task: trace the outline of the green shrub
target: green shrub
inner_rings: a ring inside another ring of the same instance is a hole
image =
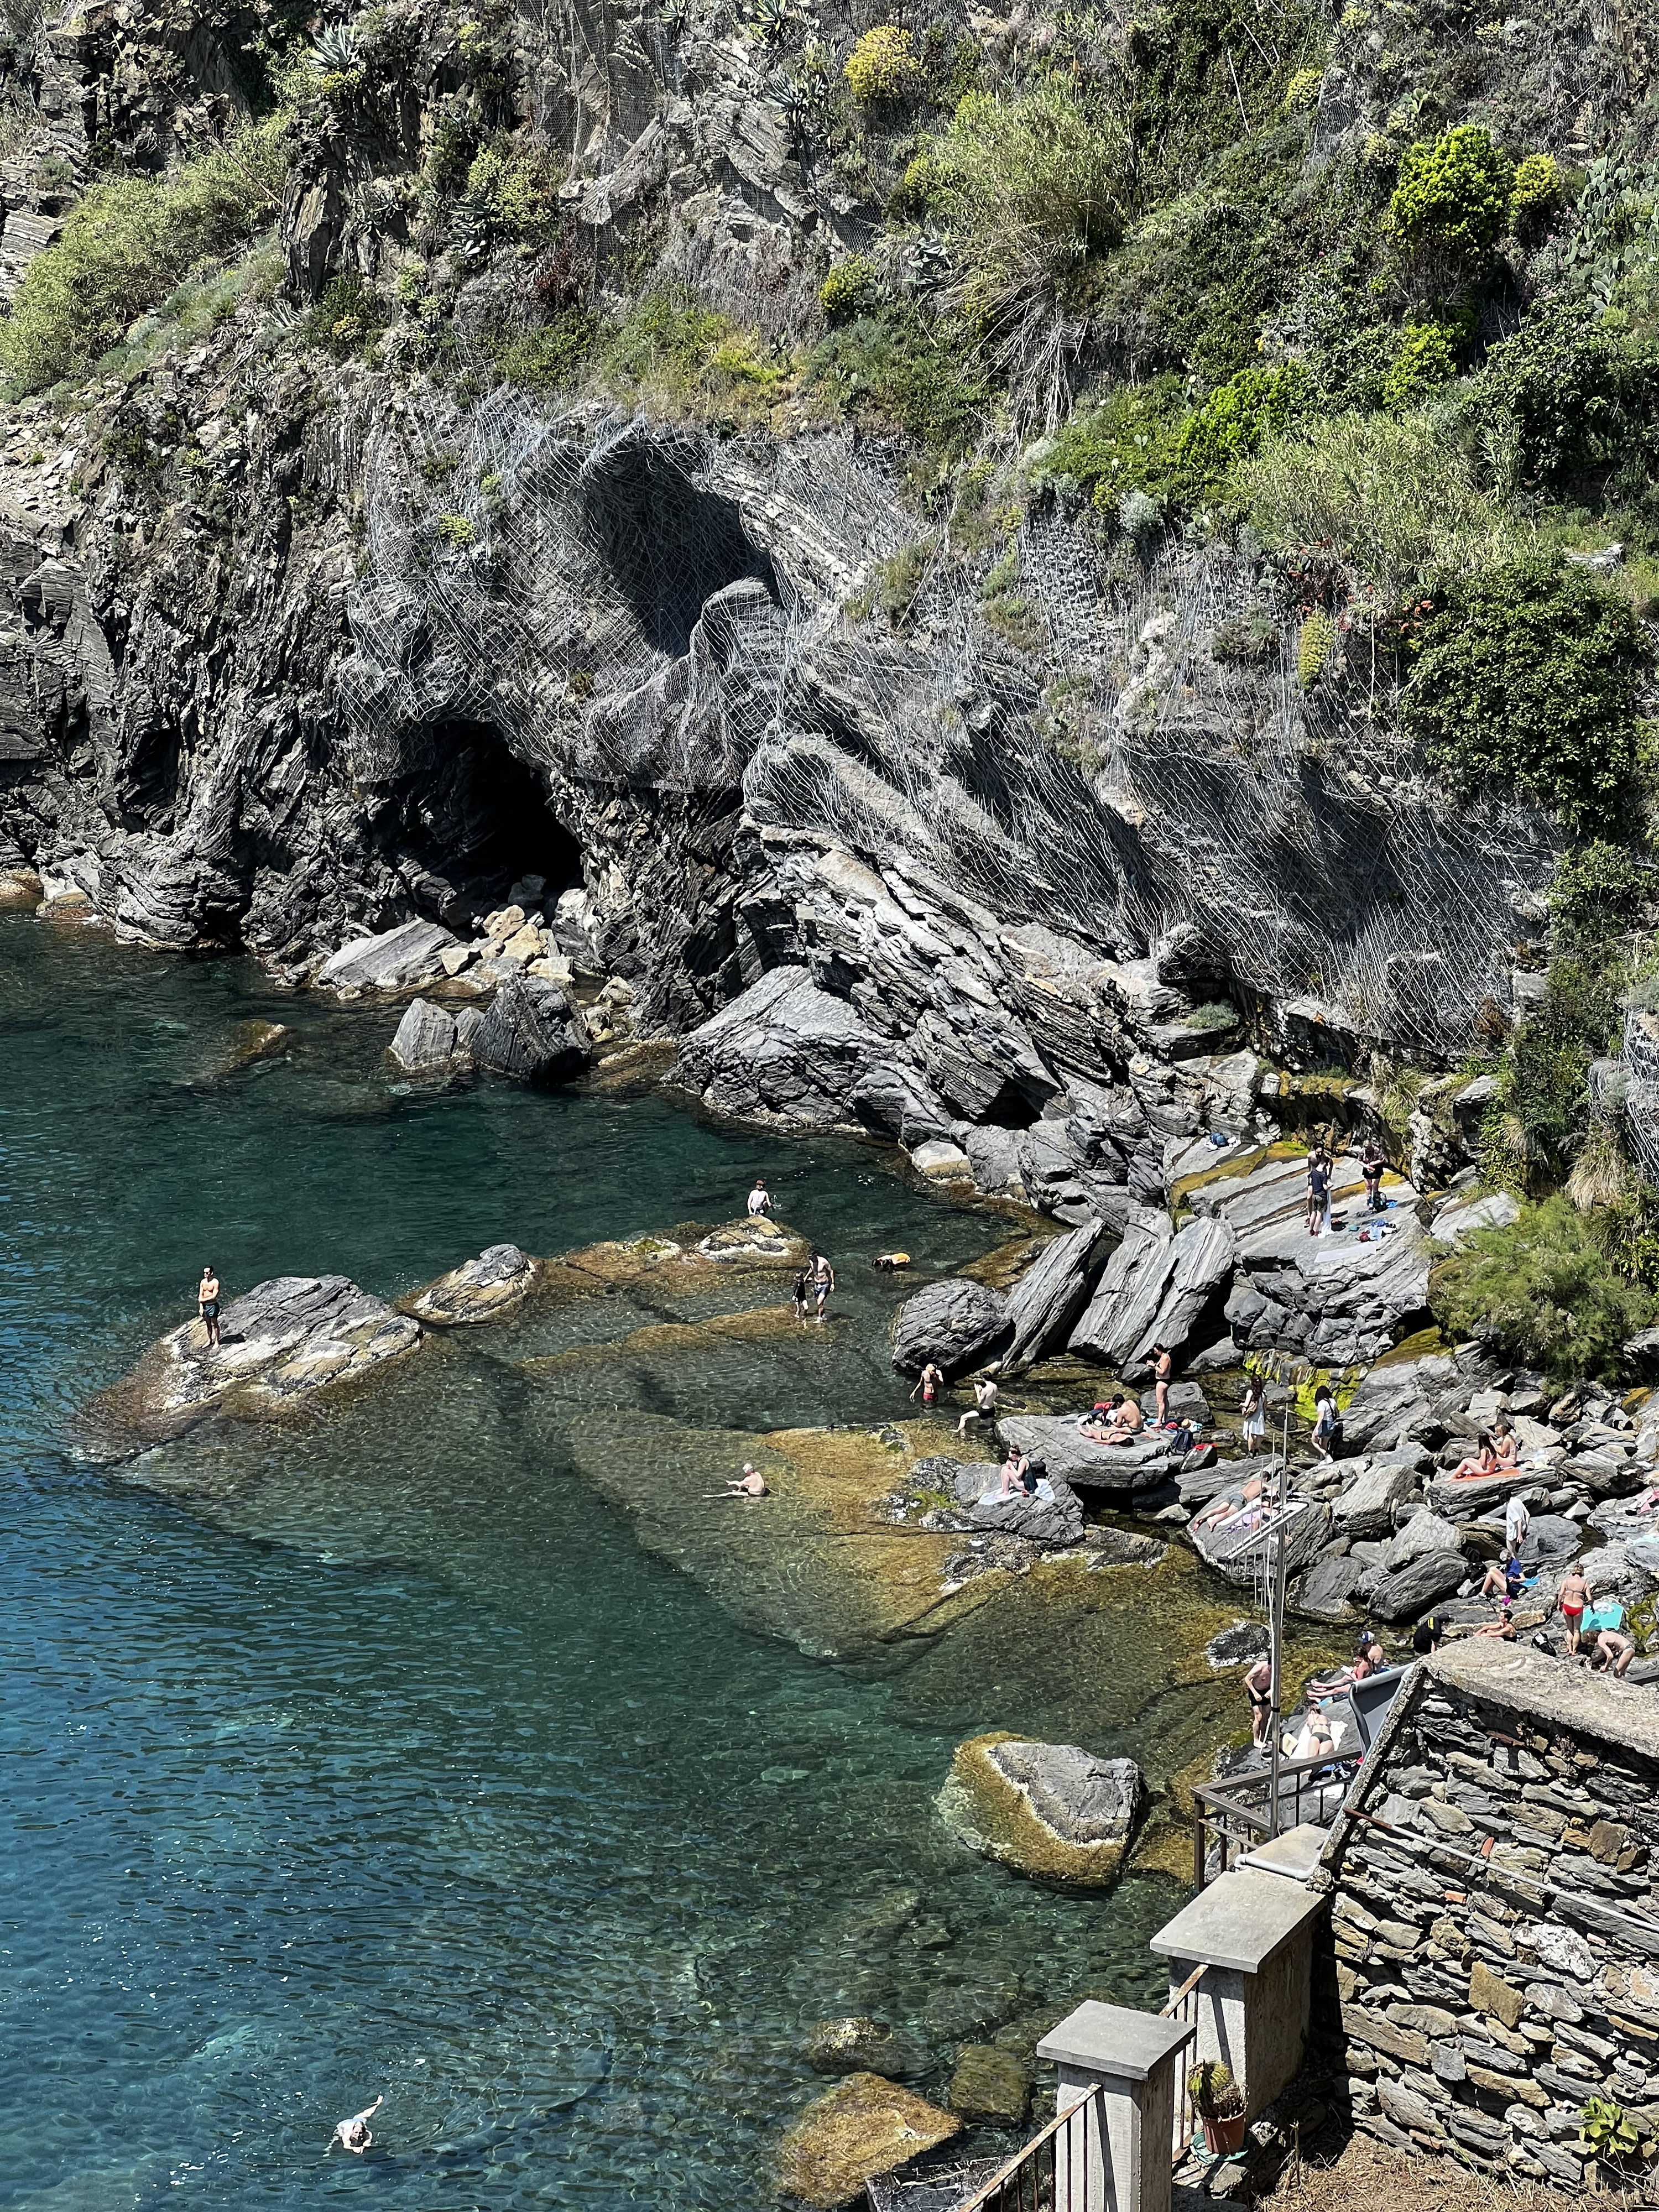
[[[1558,1194],[1524,1209],[1510,1227],[1474,1231],[1462,1248],[1432,1279],[1431,1300],[1437,1321],[1449,1337],[1480,1339],[1504,1358],[1540,1368],[1553,1375],[1616,1378],[1622,1342],[1652,1322],[1659,1304],[1648,1289],[1624,1279],[1611,1261],[1595,1218],[1580,1213],[1565,1196]]]
[[[1559,942],[1566,946],[1594,946],[1623,933],[1643,901],[1659,886],[1659,876],[1628,847],[1597,838],[1568,851],[1560,861],[1547,898]]]
[[[826,321],[834,326],[873,311],[879,296],[879,274],[875,265],[866,256],[853,254],[831,269],[818,292],[819,305]]]
[[[1319,68],[1310,67],[1294,72],[1286,86],[1282,104],[1283,112],[1288,116],[1306,112],[1317,106],[1324,72]]]
[[[471,548],[477,541],[477,528],[467,517],[459,514],[447,514],[440,517],[435,526],[438,538],[447,545],[458,550]]]
[[[1291,434],[1239,465],[1240,493],[1264,542],[1289,556],[1335,558],[1352,579],[1371,584],[1388,599],[1399,602],[1435,576],[1506,557],[1519,542],[1514,528],[1475,482],[1471,466],[1461,452],[1442,444],[1420,413],[1401,416],[1352,415],[1304,418]]]
[[[1007,96],[974,93],[961,100],[948,127],[933,137],[927,150],[939,166],[934,205],[959,271],[955,301],[993,370],[1008,385],[1020,415],[1056,419],[1069,398],[1068,368],[1078,340],[1066,327],[1085,307],[1097,259],[1122,236],[1133,153],[1122,117],[1085,86],[1050,76]]]
[[[1513,336],[1492,349],[1471,393],[1477,414],[1510,425],[1510,468],[1519,482],[1559,495],[1587,473],[1610,465],[1625,447],[1641,444],[1659,386],[1654,368],[1597,323],[1580,303],[1565,298],[1541,302],[1529,313]]]
[[[1642,629],[1626,600],[1597,584],[1583,569],[1546,555],[1529,555],[1485,572],[1464,574],[1444,589],[1423,633],[1421,657],[1401,699],[1401,722],[1455,786],[1471,790],[1488,774],[1498,775],[1575,827],[1603,819],[1621,804],[1638,757],[1638,716],[1647,659]]]
[[[910,32],[886,24],[868,30],[858,40],[845,66],[844,76],[855,100],[865,106],[891,104],[918,96],[926,86],[925,72]]]
[[[876,600],[895,629],[908,629],[913,619],[916,605],[925,584],[936,544],[932,538],[905,545],[876,564]]]
[[[1527,155],[1516,167],[1509,201],[1509,227],[1522,243],[1535,242],[1564,202],[1564,187],[1559,167],[1553,155],[1537,153]]]
[[[1283,435],[1303,398],[1308,379],[1301,364],[1293,362],[1275,368],[1243,369],[1216,391],[1183,422],[1176,441],[1177,463],[1187,474],[1193,500],[1218,489],[1236,464],[1256,455],[1264,444]]]
[[[371,357],[386,319],[383,307],[355,275],[333,277],[306,319],[304,329],[307,342],[343,361],[355,356]]]
[[[1453,347],[1458,334],[1455,326],[1438,322],[1407,322],[1398,351],[1382,381],[1380,395],[1383,404],[1397,411],[1415,404],[1429,390],[1449,380],[1456,374]]]
[[[830,400],[840,411],[854,418],[896,428],[920,446],[943,455],[960,453],[977,441],[994,397],[964,348],[939,333],[915,307],[894,302],[879,315],[864,317],[831,331],[810,356],[802,377],[805,386]]]
[[[1590,1062],[1614,1048],[1622,1023],[1621,967],[1596,952],[1582,951],[1555,957],[1547,969],[1544,996],[1509,1038],[1499,1072],[1501,1113],[1513,1121],[1512,1145],[1520,1171],[1510,1179],[1519,1188],[1559,1179],[1587,1122]]]
[[[601,330],[598,317],[577,307],[562,311],[548,324],[495,337],[487,346],[495,367],[504,380],[532,393],[554,393],[574,384],[592,354]]]
[[[1405,155],[1388,213],[1388,228],[1407,250],[1430,250],[1470,264],[1485,258],[1508,227],[1510,198],[1516,174],[1513,162],[1484,128],[1468,125],[1455,127],[1433,143],[1415,143]]]
[[[763,358],[755,338],[718,313],[700,307],[690,294],[674,289],[648,293],[616,331],[603,358],[609,380],[630,391],[642,388],[695,411],[748,412],[755,403],[776,398],[788,380],[787,364]]]
[[[546,151],[538,149],[527,155],[514,155],[505,144],[487,146],[471,161],[465,180],[465,202],[495,232],[532,242],[548,242],[558,228],[558,190],[563,177],[562,167]]]
[[[1168,374],[1143,385],[1121,386],[1093,407],[1073,414],[1049,441],[1040,465],[1043,477],[1075,483],[1102,512],[1115,512],[1123,493],[1136,489],[1158,500],[1175,497],[1183,477],[1178,448],[1184,420],[1182,382]]]
[[[196,266],[223,254],[276,220],[287,164],[285,116],[243,131],[231,145],[195,157],[167,179],[126,177],[93,185],[70,214],[58,241],[29,264],[15,296],[10,318],[0,323],[0,377],[17,397],[82,372],[143,313],[158,305]]]

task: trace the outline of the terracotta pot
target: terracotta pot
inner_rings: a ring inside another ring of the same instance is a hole
[[[1246,2124],[1245,2114],[1240,2113],[1223,2119],[1200,2115],[1207,2149],[1214,2157],[1236,2154],[1242,2148]]]

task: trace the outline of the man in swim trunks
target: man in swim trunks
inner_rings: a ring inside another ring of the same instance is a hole
[[[751,1218],[762,1218],[772,1212],[772,1201],[763,1178],[757,1177],[747,1200],[747,1213]]]
[[[931,1360],[924,1365],[916,1385],[909,1395],[913,1401],[920,1392],[925,1409],[931,1409],[934,1405],[939,1392],[945,1384],[945,1370]]]
[[[1576,1563],[1570,1569],[1560,1587],[1558,1601],[1567,1628],[1567,1656],[1577,1656],[1585,1607],[1589,1595],[1588,1585],[1580,1567]]]
[[[1387,1163],[1374,1137],[1366,1140],[1361,1160],[1362,1173],[1365,1188],[1367,1210],[1373,1212],[1383,1211],[1384,1203],[1382,1194],[1382,1182]]]
[[[1000,1395],[999,1385],[994,1375],[988,1375],[972,1383],[976,1404],[960,1417],[957,1430],[958,1437],[964,1437],[969,1423],[981,1421],[994,1431],[998,1411]]]
[[[378,2095],[373,2105],[351,2118],[337,2123],[327,2148],[331,2152],[336,2142],[355,2154],[362,2154],[371,2145],[374,2139],[367,2124],[383,2101],[383,2095]]]
[[[834,1270],[827,1256],[820,1253],[814,1254],[813,1268],[813,1283],[817,1308],[817,1320],[821,1325],[823,1320],[828,1299],[835,1286]]]
[[[1272,1713],[1272,1667],[1269,1660],[1264,1656],[1255,1663],[1244,1678],[1244,1686],[1252,1709],[1252,1741],[1257,1748],[1267,1744]]]
[[[198,1289],[198,1313],[204,1328],[207,1346],[216,1349],[220,1344],[219,1320],[221,1286],[213,1267],[205,1265]]]
[[[1159,1344],[1152,1346],[1152,1369],[1155,1383],[1155,1419],[1158,1426],[1169,1425],[1169,1391],[1172,1371],[1172,1356],[1169,1349]]]

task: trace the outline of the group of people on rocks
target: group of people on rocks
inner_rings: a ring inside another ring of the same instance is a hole
[[[1307,1164],[1307,1225],[1310,1237],[1328,1233],[1332,1230],[1332,1191],[1336,1164],[1322,1139],[1316,1136],[1309,1153]],[[1375,1138],[1365,1140],[1359,1161],[1365,1196],[1365,1211],[1370,1214],[1383,1212],[1387,1207],[1382,1186],[1388,1163]]]

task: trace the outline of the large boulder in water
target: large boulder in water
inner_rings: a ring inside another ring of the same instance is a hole
[[[779,2152],[778,2192],[785,2204],[805,2208],[805,2212],[838,2212],[863,2200],[866,2182],[946,2142],[961,2131],[961,2121],[895,2083],[870,2072],[854,2073],[806,2108],[785,2135]]]
[[[349,994],[366,989],[397,989],[432,981],[442,973],[441,952],[459,942],[450,930],[431,921],[414,921],[378,935],[349,941],[325,962],[315,977],[319,985]]]
[[[453,1269],[401,1302],[402,1310],[428,1324],[451,1327],[492,1321],[523,1298],[538,1280],[541,1264],[509,1243],[487,1248],[479,1256]]]
[[[959,1503],[969,1510],[968,1526],[1018,1536],[1043,1547],[1063,1548],[1080,1543],[1085,1526],[1080,1501],[1065,1481],[1050,1473],[1043,1477],[1036,1493],[996,1498],[1001,1469],[986,1462],[959,1466],[952,1484]]]
[[[1130,1492],[1154,1487],[1169,1479],[1175,1468],[1170,1432],[1149,1427],[1121,1445],[1106,1446],[1083,1434],[1074,1417],[1048,1415],[1020,1415],[1004,1418],[1000,1424],[1000,1435],[1032,1456],[1042,1458],[1051,1476],[1083,1487]]]
[[[158,1340],[131,1373],[95,1398],[83,1421],[83,1437],[94,1456],[117,1458],[182,1434],[220,1411],[246,1418],[272,1418],[319,1391],[359,1380],[387,1362],[413,1350],[422,1339],[420,1326],[342,1275],[271,1279],[222,1307],[220,1347],[210,1348],[200,1321],[187,1322]]]
[[[1007,1734],[992,1732],[960,1744],[937,1805],[948,1827],[972,1850],[1039,1881],[1064,1887],[1101,1888],[1115,1879],[1139,1819],[1146,1795],[1139,1769],[1132,1759],[1103,1759],[1075,1745],[1051,1745]]]
[[[592,1056],[592,1040],[581,1012],[556,984],[531,976],[505,981],[499,988],[471,1042],[471,1057],[477,1066],[533,1084],[553,1084],[579,1074]]]
[[[457,1045],[457,1025],[453,1013],[418,996],[405,1010],[388,1051],[393,1063],[408,1073],[429,1074],[448,1071],[455,1058]]]
[[[960,1373],[999,1350],[1007,1341],[1010,1328],[1008,1302],[1000,1291],[965,1278],[948,1278],[928,1285],[902,1304],[895,1322],[893,1365],[903,1371],[915,1374],[931,1359],[951,1375]]]

